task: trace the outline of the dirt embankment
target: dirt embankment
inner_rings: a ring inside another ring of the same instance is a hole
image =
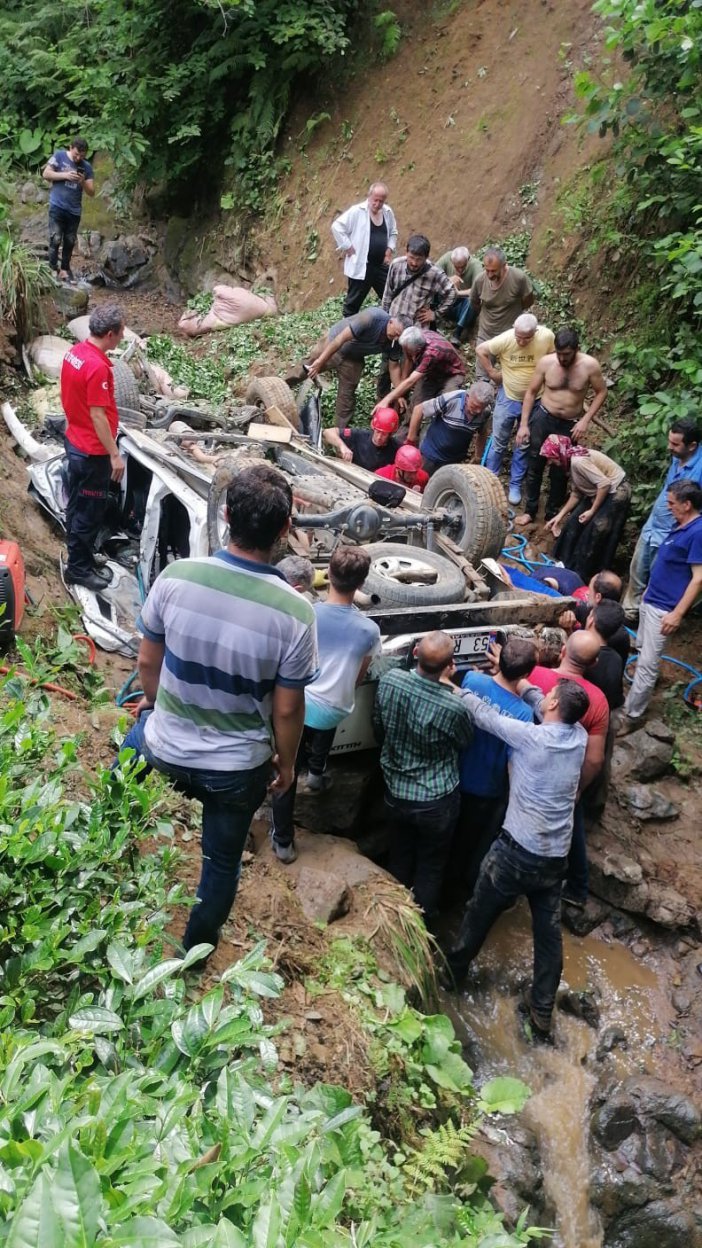
[[[533,231],[535,249],[554,220],[557,196],[568,179],[588,158],[561,121],[574,105],[571,77],[599,36],[589,0],[503,2],[485,1],[418,11],[414,4],[395,5],[404,32],[397,54],[386,63],[369,65],[349,82],[319,84],[298,104],[280,149],[293,167],[278,189],[272,221],[253,235],[262,266],[276,269],[280,295],[291,307],[313,306],[345,284],[330,232],[333,216],[364,196],[370,181],[386,180],[399,226],[399,250],[413,230],[428,234],[434,257],[449,247],[467,243],[472,249],[522,230]],[[324,112],[330,113],[305,142],[306,119]]]

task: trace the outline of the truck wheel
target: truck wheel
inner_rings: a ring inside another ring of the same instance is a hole
[[[399,544],[380,542],[363,547],[371,557],[370,569],[362,590],[372,597],[374,605],[387,607],[424,606],[449,604],[463,601],[465,597],[466,583],[461,570],[446,557],[433,552]],[[419,576],[427,567],[438,574],[432,584],[420,583]],[[394,575],[400,571],[411,576],[414,569],[418,574],[418,582],[396,580]],[[409,620],[408,629],[412,628]]]
[[[275,406],[286,416],[295,430],[300,431],[300,422],[295,398],[289,386],[280,378],[273,376],[255,378],[249,384],[246,391],[245,399],[246,403],[261,407],[264,411],[270,407]]]
[[[210,486],[207,503],[207,533],[209,555],[227,546],[229,538],[229,529],[225,514],[226,495],[228,487],[235,477],[245,469],[263,461],[263,456],[254,454],[248,452],[237,456],[233,455],[220,461],[216,467]],[[271,563],[282,557],[287,547],[287,541],[275,545]]]
[[[450,522],[442,532],[458,545],[467,560],[476,566],[485,557],[498,558],[504,544],[507,531],[507,504],[503,489],[495,475],[485,468],[475,465],[444,465],[434,473],[424,491],[423,506],[424,510],[444,509],[449,513]]]
[[[123,409],[129,413],[138,413],[140,409],[140,399],[138,383],[130,367],[122,361],[116,360],[113,365],[114,394],[117,410],[121,417]]]

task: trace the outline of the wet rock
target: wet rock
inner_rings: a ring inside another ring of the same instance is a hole
[[[484,1121],[471,1145],[471,1152],[486,1163],[489,1174],[494,1181],[489,1192],[491,1203],[504,1215],[509,1225],[515,1224],[526,1203],[530,1206],[533,1218],[538,1213],[538,1220],[542,1223],[543,1193],[543,1183],[539,1160],[538,1142],[534,1133],[513,1122],[505,1129]]]
[[[641,784],[631,784],[618,790],[617,798],[620,803],[631,815],[640,820],[667,820],[677,818],[680,813],[680,807],[668,799],[662,794]]]
[[[671,997],[671,1001],[677,1014],[682,1016],[689,1014],[692,1002],[690,996],[683,991],[676,990]]]
[[[98,280],[110,287],[120,288],[129,288],[136,284],[144,275],[155,250],[152,244],[135,235],[129,235],[105,242],[97,256],[100,266],[100,271],[97,277],[90,280]]]
[[[557,995],[557,1006],[565,1013],[582,1020],[593,1029],[597,1030],[600,1023],[600,1010],[593,993],[584,991],[576,991],[569,989]]]
[[[626,779],[649,781],[659,778],[669,771],[674,749],[674,736],[658,721],[654,721],[654,725],[636,731],[616,743],[612,758],[612,775],[615,782],[619,784]]]
[[[673,730],[661,720],[652,720],[647,723],[645,729],[648,736],[663,742],[674,744],[675,738],[675,734]]]
[[[604,857],[602,864],[603,873],[623,883],[638,885],[643,881],[643,870],[640,863],[622,853],[608,852]]]
[[[351,901],[351,891],[343,878],[335,874],[313,867],[303,866],[299,872],[296,882],[297,896],[303,911],[309,920],[331,923],[348,913]]]
[[[599,1040],[595,1056],[597,1061],[602,1061],[606,1055],[612,1052],[615,1048],[628,1049],[628,1039],[624,1030],[616,1025],[611,1025],[604,1030]]]
[[[699,1228],[693,1215],[682,1207],[676,1199],[652,1201],[637,1209],[628,1210],[607,1227],[604,1240],[604,1248],[699,1248],[702,1241]]]
[[[597,1208],[603,1219],[608,1221],[621,1214],[623,1209],[635,1209],[647,1204],[660,1194],[655,1179],[644,1176],[634,1167],[627,1167],[621,1174],[613,1176],[609,1167],[605,1166],[593,1172],[591,1177],[590,1190],[591,1203]]]
[[[607,1151],[613,1151],[634,1132],[642,1130],[633,1100],[622,1091],[618,1090],[596,1109],[591,1118],[591,1131],[597,1142]]]
[[[590,895],[583,910],[564,903],[562,909],[562,923],[572,933],[579,936],[587,935],[602,923],[609,913],[609,907],[598,899]]]
[[[621,1088],[622,1094],[630,1099],[635,1104],[639,1118],[643,1120],[654,1120],[660,1123],[673,1133],[677,1138],[687,1144],[692,1144],[702,1132],[702,1118],[698,1109],[690,1098],[667,1085],[664,1081],[652,1076],[635,1076],[624,1081]]]

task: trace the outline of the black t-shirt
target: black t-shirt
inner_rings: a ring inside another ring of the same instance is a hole
[[[618,709],[624,704],[623,681],[623,671],[624,667],[621,657],[609,644],[601,648],[597,660],[584,673],[585,678],[602,691],[606,698],[610,711]]]
[[[630,637],[625,625],[621,625],[609,640],[607,644],[620,658],[623,666],[625,666],[630,654]],[[584,628],[592,607],[587,603],[577,603],[573,611],[579,624]]]
[[[373,472],[392,463],[399,448],[399,444],[394,437],[390,438],[385,446],[377,446],[372,441],[372,430],[368,429],[347,428],[341,432],[341,437],[349,446],[353,455],[353,462],[369,471]]]
[[[370,232],[369,245],[367,257],[367,267],[383,267],[385,254],[388,244],[388,234],[387,227],[384,218],[380,225],[375,225],[371,219],[370,224]]]

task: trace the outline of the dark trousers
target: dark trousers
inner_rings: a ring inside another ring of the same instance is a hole
[[[70,264],[77,236],[80,221],[80,217],[63,209],[51,206],[49,210],[49,266],[53,269],[60,269],[66,272],[70,271]],[[58,258],[61,247],[61,262],[59,267]]]
[[[440,894],[446,865],[449,856],[460,805],[460,796],[457,788],[450,794],[430,802],[414,802],[396,798],[386,791],[385,801],[391,824],[391,840],[389,870],[397,880],[412,891],[416,902],[423,912],[427,923],[431,924],[438,914]]]
[[[143,713],[124,739],[122,748],[132,748],[146,760],[147,764],[171,779],[178,790],[202,803],[202,869],[197,891],[197,903],[191,911],[182,942],[186,950],[201,942],[217,945],[221,928],[231,912],[239,882],[242,855],[253,816],[264,799],[271,772],[270,760],[254,768],[237,772],[184,768],[159,759],[149,751],[144,738],[144,728],[150,712]]]
[[[554,417],[540,402],[534,405],[529,422],[530,437],[526,475],[526,494],[525,511],[534,518],[537,514],[543,475],[546,461],[540,454],[541,448],[547,436],[554,434],[570,436],[573,426],[573,421]],[[567,474],[558,466],[551,466],[549,477],[549,490],[545,513],[546,519],[550,519],[559,512],[565,500],[567,492]]]
[[[66,525],[68,558],[66,571],[72,575],[83,577],[91,574],[94,569],[94,546],[105,512],[108,497],[111,471],[109,455],[89,455],[78,452],[66,439],[65,446],[68,464],[68,499],[65,521]]]
[[[507,794],[497,797],[483,797],[461,792],[459,818],[455,831],[445,879],[445,894],[447,902],[464,900],[473,894],[483,860],[500,832],[507,805]],[[507,779],[505,775],[505,789],[507,789]]]
[[[295,773],[293,783],[283,795],[272,797],[273,833],[276,842],[281,845],[290,845],[294,839],[294,807],[299,773],[306,768],[310,775],[320,776],[324,773],[329,753],[333,744],[336,728],[325,730],[305,726],[295,764]]]
[[[589,873],[583,805],[582,797],[575,805],[574,814],[573,835],[567,862],[566,886],[568,893],[575,899],[584,903],[587,901],[589,884]]]
[[[364,278],[360,279],[349,278],[346,298],[342,310],[342,317],[348,317],[354,315],[360,310],[365,299],[372,288],[381,300],[384,293],[389,266],[383,264],[373,266],[367,265]]]
[[[613,494],[609,495],[594,516],[584,524],[580,524],[580,515],[591,507],[593,498],[583,498],[571,513],[554,548],[554,556],[565,566],[578,573],[586,584],[596,572],[611,566],[629,510],[631,490],[628,482],[624,481]]]
[[[533,854],[522,848],[504,829],[484,859],[473,896],[465,910],[457,942],[446,958],[455,980],[459,981],[464,977],[471,962],[477,955],[497,918],[521,896],[526,896],[531,910],[534,950],[531,1008],[536,1025],[548,1031],[562,969],[561,890],[567,862],[566,857],[550,858]]]

